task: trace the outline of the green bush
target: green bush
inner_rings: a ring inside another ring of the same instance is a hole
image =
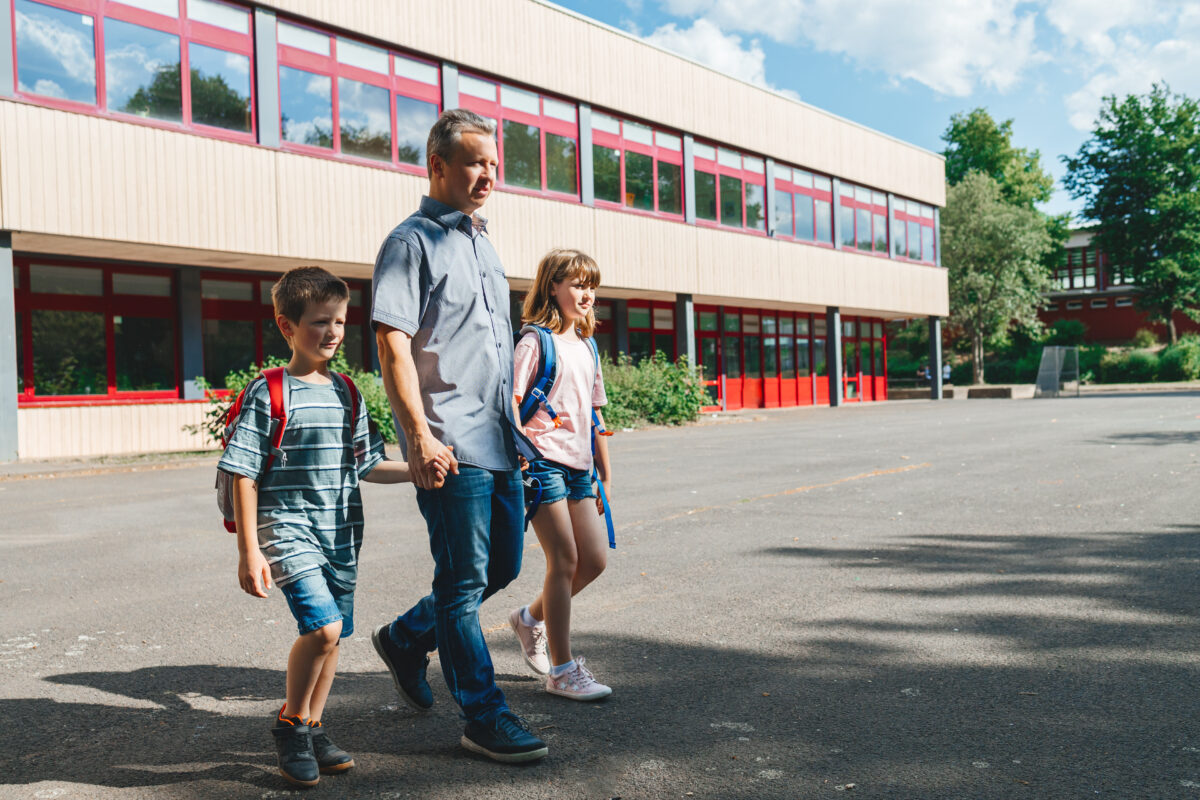
[[[677,425],[698,419],[700,407],[710,403],[702,378],[692,370],[684,356],[672,364],[663,353],[659,352],[635,365],[623,352],[615,363],[605,357],[602,368],[608,403],[603,412],[606,425],[611,429],[648,424]]]
[[[240,391],[257,377],[263,369],[287,365],[287,360],[269,356],[263,364],[250,364],[243,370],[233,370],[225,376],[223,389],[230,391],[228,396],[218,395],[203,377],[197,379],[210,404],[202,424],[184,427],[190,432],[203,434],[214,443],[218,443],[224,431],[222,418],[225,410]],[[363,398],[369,417],[375,424],[385,442],[394,443],[398,441],[389,403],[384,386],[378,373],[365,371],[349,365],[340,349],[330,364],[331,370],[348,375],[355,384]]]
[[[1045,341],[1046,345],[1070,346],[1079,346],[1083,344],[1087,329],[1086,324],[1079,320],[1067,319],[1060,319],[1054,323]]]
[[[1159,355],[1158,371],[1160,380],[1195,380],[1200,378],[1200,337],[1194,334],[1189,334],[1180,338],[1175,344],[1168,347]]]
[[[1155,347],[1160,343],[1157,336],[1151,329],[1139,329],[1135,334],[1131,342],[1132,347],[1142,349]]]
[[[1099,379],[1101,383],[1146,382],[1153,381],[1157,372],[1159,360],[1155,353],[1144,350],[1121,350],[1107,352],[1099,361]]]

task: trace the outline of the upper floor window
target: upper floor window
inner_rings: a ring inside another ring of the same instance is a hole
[[[814,175],[808,171],[777,165],[774,171],[775,211],[775,236],[832,246],[832,184],[829,178]]]
[[[576,105],[505,84],[501,84],[468,75],[459,75],[460,105],[493,120],[497,126],[500,165],[499,182],[507,188],[542,193],[551,196],[578,198],[578,119]]]
[[[723,226],[751,230],[765,233],[765,166],[762,159],[744,155],[730,150],[696,142],[693,149],[695,171],[697,220],[717,223]]]
[[[279,69],[281,138],[285,144],[304,150],[333,152],[354,158],[413,168],[413,172],[425,172],[425,139],[439,112],[440,82],[437,65],[356,41],[280,20],[277,24]]]
[[[1094,289],[1099,287],[1099,253],[1095,248],[1089,247],[1067,248],[1065,255],[1065,263],[1056,270],[1054,284],[1060,289]]]
[[[886,255],[888,246],[887,203],[886,195],[864,187],[843,183],[841,187],[840,206],[841,242],[844,249],[854,248],[863,251]]]
[[[71,109],[93,109],[208,130],[222,136],[252,140],[255,128],[252,73],[253,45],[249,10],[214,0],[14,0],[17,93],[49,105]]]
[[[595,112],[592,117],[594,188],[597,204],[603,206],[610,204],[682,218],[683,212],[682,138],[676,135]]]
[[[915,201],[896,198],[894,202],[893,233],[893,252],[896,257],[916,261],[936,263],[936,234],[933,207]]]

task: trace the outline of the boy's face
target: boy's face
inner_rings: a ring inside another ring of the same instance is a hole
[[[332,359],[343,340],[348,304],[348,299],[317,302],[309,304],[299,321],[293,322],[283,315],[277,316],[277,322],[281,330],[290,343],[294,354],[301,356],[313,363],[323,363]]]
[[[431,182],[431,196],[470,216],[484,205],[494,185],[498,167],[498,158],[495,140],[489,135],[464,131],[461,135],[458,146],[449,160],[443,160],[435,155],[433,160]]]

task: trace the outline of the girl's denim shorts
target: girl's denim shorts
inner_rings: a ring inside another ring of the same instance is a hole
[[[342,622],[341,639],[350,636],[353,632],[354,589],[347,589],[328,579],[321,568],[304,573],[295,580],[280,587],[292,613],[297,622],[299,634],[303,635],[338,621]]]
[[[540,484],[542,492],[539,502],[544,505],[565,499],[578,500],[596,497],[591,472],[569,467],[547,459],[535,459],[528,467],[528,476]],[[527,489],[527,500],[533,500],[528,495],[529,489]]]

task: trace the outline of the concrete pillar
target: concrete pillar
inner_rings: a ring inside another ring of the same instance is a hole
[[[459,107],[459,99],[458,78],[459,74],[457,65],[444,61],[441,66],[442,100],[442,110],[454,109]]]
[[[594,172],[592,126],[592,117],[590,105],[581,103],[578,108],[580,196],[582,204],[593,207],[595,202],[594,189]]]
[[[833,217],[833,244],[836,249],[842,249],[840,199],[841,187],[840,180],[835,177],[832,180],[832,201],[833,207],[832,211]]]
[[[13,5],[12,0],[0,0],[0,96],[7,97],[12,97],[15,93],[14,59],[13,46],[14,39],[12,25],[13,15],[12,11]]]
[[[684,194],[684,208],[685,224],[695,224],[696,220],[695,185],[694,151],[694,138],[686,133],[682,138]]]
[[[896,225],[895,220],[895,199],[893,193],[887,193],[887,225],[888,247],[887,252],[889,260],[895,258],[895,252],[893,236]]]
[[[840,308],[831,306],[826,309],[826,359],[830,407],[841,406],[843,400],[842,361],[842,337]]]
[[[692,294],[677,294],[675,305],[675,328],[678,354],[687,356],[689,366],[694,369],[698,366],[697,358],[694,305]]]
[[[274,12],[260,8],[254,9],[255,60],[255,96],[257,115],[258,138],[261,145],[278,148],[281,144],[277,38],[276,16]]]
[[[941,322],[939,317],[932,316],[928,318],[929,332],[929,361],[932,374],[930,382],[932,400],[943,400]]]
[[[183,399],[188,400],[203,399],[203,394],[195,378],[204,375],[203,329],[200,270],[193,267],[182,267],[179,274],[179,295],[178,299],[181,348],[180,359],[180,371]]]
[[[17,460],[18,456],[18,401],[17,342],[12,234],[4,230],[0,235],[0,462]]]
[[[942,267],[942,243],[940,227],[940,214],[939,209],[935,207],[933,212],[934,216],[935,244],[935,261],[937,266]]]
[[[613,303],[613,323],[616,348],[619,353],[629,353],[628,306],[627,300],[617,298]]]
[[[766,232],[769,237],[773,237],[776,232],[776,202],[774,186],[775,164],[773,159],[767,158],[765,162],[765,198]]]

